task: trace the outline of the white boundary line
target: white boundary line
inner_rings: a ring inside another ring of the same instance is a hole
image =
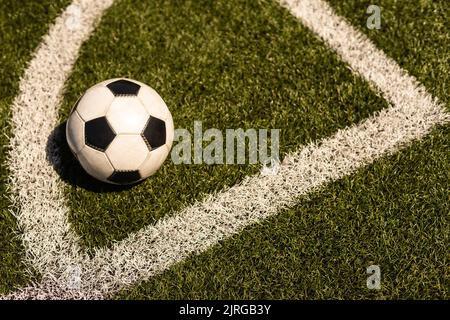
[[[25,229],[24,238],[27,250],[27,261],[42,273],[44,279],[41,284],[12,293],[8,298],[102,298],[161,272],[192,254],[202,252],[218,242],[250,225],[277,213],[280,209],[294,204],[297,197],[311,192],[328,182],[341,178],[385,155],[392,153],[427,134],[435,126],[450,122],[450,117],[413,77],[409,76],[391,59],[378,49],[363,35],[334,13],[325,2],[318,0],[283,1],[283,6],[317,34],[349,64],[353,70],[376,86],[393,106],[376,114],[361,123],[339,131],[332,136],[288,155],[276,174],[269,176],[258,175],[246,178],[243,182],[195,204],[168,218],[164,218],[152,226],[148,226],[117,243],[110,249],[99,249],[91,260],[77,246],[77,239],[70,231],[66,216],[67,210],[59,179],[45,160],[44,152],[47,137],[56,123],[58,108],[61,100],[63,84],[74,62],[80,45],[92,29],[93,23],[88,23],[76,46],[61,60],[57,70],[48,65],[48,57],[60,51],[66,44],[52,41],[52,31],[59,30],[62,18],[58,19],[28,68],[20,87],[20,93],[13,105],[13,127],[15,135],[10,156],[10,165],[17,203],[22,205],[17,221]],[[77,264],[82,271],[81,290],[68,290],[66,267]],[[98,1],[104,5],[91,12],[94,22],[110,3],[106,1]],[[36,140],[25,146],[22,137],[30,137],[30,133]],[[58,89],[47,92],[49,81]],[[43,72],[43,66],[54,72]],[[55,118],[49,118],[47,113],[54,114]],[[35,108],[30,116],[31,105]]]
[[[20,81],[19,92],[12,105],[12,128],[13,136],[10,142],[10,152],[8,156],[8,165],[11,173],[10,182],[15,206],[20,208],[17,218],[18,223],[23,234],[26,256],[26,262],[41,274],[43,283],[57,283],[64,281],[68,267],[84,261],[88,258],[81,250],[78,244],[78,237],[72,233],[67,218],[68,209],[64,197],[62,184],[58,176],[46,159],[47,141],[58,122],[58,112],[62,99],[64,84],[70,73],[77,58],[80,47],[91,34],[104,11],[112,4],[113,0],[75,0],[56,20],[38,48]]]

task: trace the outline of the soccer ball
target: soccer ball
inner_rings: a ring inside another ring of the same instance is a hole
[[[165,103],[155,90],[140,82],[128,79],[111,79],[93,86],[78,100],[72,110],[67,123],[66,130],[67,142],[73,153],[87,173],[104,182],[115,184],[131,184],[143,180],[156,172],[164,162],[171,149],[174,135],[174,127],[171,114]]]

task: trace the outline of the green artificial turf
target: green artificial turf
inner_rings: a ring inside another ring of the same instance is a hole
[[[321,191],[301,198],[296,206],[223,241],[202,254],[192,256],[149,280],[119,294],[114,298],[131,299],[218,299],[293,298],[448,299],[449,295],[450,175],[450,131],[448,126],[439,128],[423,140],[394,155],[382,159],[350,176],[324,187]],[[144,1],[118,0],[106,14],[99,27],[83,47],[68,84],[61,112],[61,124],[65,121],[74,102],[90,86],[108,78],[124,76],[142,81],[156,88],[171,109],[176,127],[192,129],[194,120],[203,121],[204,128],[281,128],[281,149],[282,155],[311,141],[323,138],[386,107],[387,103],[362,80],[351,73],[346,65],[314,35],[273,0],[245,1],[234,0]],[[70,222],[88,250],[125,238],[128,234],[173,213],[208,194],[234,184],[247,175],[259,171],[257,166],[243,165],[239,166],[173,165],[169,159],[155,176],[132,188],[110,187],[95,181],[84,174],[71,155],[61,134],[63,167],[60,172],[67,184],[65,192],[71,211]],[[23,264],[23,247],[17,237],[18,231],[15,219],[8,209],[6,149],[10,133],[10,106],[18,90],[19,78],[49,24],[70,1],[22,1],[0,0],[0,208],[0,294],[27,283],[34,276],[27,273]],[[374,43],[426,86],[427,90],[448,106],[449,60],[449,8],[445,1],[382,0],[382,29],[370,30],[365,27],[369,1],[331,0],[331,4],[354,25],[371,38]],[[382,274],[381,291],[371,291],[366,288],[366,268],[372,264],[380,265]]]
[[[192,257],[144,283],[116,297],[122,299],[436,299],[449,299],[449,266],[450,205],[448,189],[450,182],[450,127],[436,130],[421,142],[399,153],[381,160],[351,176],[330,184],[321,191],[302,198],[296,206],[279,214],[224,241],[198,256]],[[381,290],[368,290],[366,268],[372,264],[381,266]]]
[[[97,31],[83,48],[67,87],[66,97],[60,120],[65,121],[72,105],[87,87],[107,78],[125,76],[145,82],[156,89],[166,101],[173,114],[175,128],[188,128],[192,133],[194,121],[203,121],[203,129],[216,128],[223,130],[230,128],[277,128],[281,130],[281,150],[283,154],[311,141],[325,137],[368,116],[376,110],[387,107],[387,103],[373,91],[365,81],[353,75],[345,64],[292,16],[272,0],[246,2],[237,0],[201,1],[195,0],[176,3],[169,1],[142,2],[132,5],[130,1],[120,1],[107,13]],[[253,165],[173,165],[169,160],[158,173],[141,184],[130,189],[109,188],[79,174],[82,170],[67,159],[67,176],[70,183],[65,191],[71,208],[70,221],[87,247],[108,246],[115,240],[119,240],[164,216],[173,213],[208,194],[239,182],[244,176],[257,172],[260,167]],[[70,159],[70,153],[66,147],[64,154]]]
[[[256,298],[347,299],[448,299],[450,283],[449,265],[450,175],[450,133],[449,126],[436,130],[423,141],[397,154],[379,161],[354,175],[331,184],[320,192],[301,199],[296,207],[284,211],[264,224],[252,227],[203,253],[178,264],[162,274],[118,296],[123,299],[184,299],[195,298],[252,299]],[[383,1],[382,30],[368,30],[365,26],[367,15],[365,11],[370,2],[364,1],[332,1],[338,13],[347,16],[351,22],[370,37],[376,44],[420,81],[448,107],[449,59],[448,7],[444,1],[422,1],[418,4],[406,1]],[[379,265],[382,273],[381,291],[369,291],[366,286],[366,268],[373,264]]]
[[[429,93],[438,98],[445,104],[449,111],[450,98],[449,93],[450,73],[450,7],[447,0],[422,0],[418,1],[398,0],[369,1],[365,0],[330,0],[329,2],[337,13],[345,17],[356,27],[365,34],[381,49],[389,56],[393,58],[398,64],[425,85]],[[370,30],[366,27],[366,22],[369,15],[365,12],[370,4],[375,4],[381,6],[381,28]]]
[[[48,31],[48,26],[67,4],[67,0],[22,1],[10,0],[0,0],[0,7],[0,292],[6,292],[25,283],[30,277],[24,273],[23,256],[23,248],[18,236],[16,221],[9,209],[16,210],[10,204],[7,187],[7,181],[8,171],[5,163],[6,159],[8,141],[11,131],[9,123],[10,116],[10,107],[13,100],[18,91],[19,79],[22,74],[27,63],[30,59],[33,51],[40,42],[42,36]]]

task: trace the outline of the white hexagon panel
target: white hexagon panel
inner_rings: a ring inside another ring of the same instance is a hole
[[[139,91],[138,96],[147,111],[150,115],[163,120],[166,119],[170,112],[167,106],[163,100],[155,90],[144,84]]]
[[[78,101],[72,111],[67,124],[67,138],[69,146],[87,172],[99,180],[116,184],[130,184],[142,180],[155,173],[167,157],[172,145],[174,134],[174,128],[171,113],[162,99],[152,88],[135,80],[118,78],[104,81],[89,89]]]
[[[140,134],[143,130],[145,125],[149,119],[149,115],[139,99],[134,96],[119,96],[114,99],[109,108],[106,117],[109,123],[116,134]]]
[[[86,145],[78,154],[78,159],[85,170],[89,174],[97,179],[106,182],[110,181],[107,179],[114,173],[114,169],[104,152],[94,149]]]
[[[149,151],[146,144],[140,135],[118,135],[107,149],[106,154],[111,162],[115,170],[120,171],[132,171],[137,169],[143,162],[146,158]]]
[[[145,160],[138,169],[141,176],[148,176],[152,175],[160,168],[164,161],[167,157],[169,153],[169,148],[165,145],[161,147],[154,150],[150,152]]]
[[[105,115],[107,111],[114,99],[113,93],[105,87],[97,85],[87,90],[85,94],[80,98],[76,106],[76,109],[81,118],[86,122],[91,120]]]
[[[70,147],[74,152],[76,154],[82,150],[85,144],[85,137],[84,132],[85,128],[85,124],[82,118],[81,118],[75,109],[69,118],[67,123],[66,130],[67,139]]]

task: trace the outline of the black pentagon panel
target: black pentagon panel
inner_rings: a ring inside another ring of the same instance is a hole
[[[140,85],[137,84],[133,82],[126,80],[122,79],[109,83],[107,86],[115,96],[124,95],[137,95],[140,89]]]
[[[165,144],[166,142],[166,131],[165,122],[155,117],[151,116],[144,130],[142,135],[145,141],[150,148],[151,151]]]
[[[93,148],[101,151],[105,151],[110,144],[114,139],[116,135],[110,126],[106,118],[107,117],[101,117],[89,121],[85,123],[85,144]]]
[[[140,175],[139,171],[116,171],[107,179],[110,181],[114,183],[121,184],[130,184],[135,183],[142,179],[141,175]]]

